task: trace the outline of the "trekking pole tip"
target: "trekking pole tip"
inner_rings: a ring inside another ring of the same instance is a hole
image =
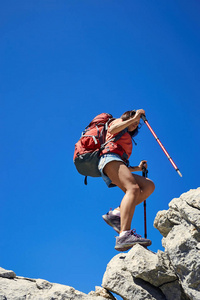
[[[180,171],[178,169],[177,172],[181,178],[182,177],[183,177]]]

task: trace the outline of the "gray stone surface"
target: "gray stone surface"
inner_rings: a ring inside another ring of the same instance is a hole
[[[0,268],[0,277],[7,278],[15,278],[16,276],[16,274],[12,271],[6,270],[1,267]]]
[[[174,224],[167,234],[165,234],[162,243],[169,258],[169,261],[175,272],[179,280],[179,283],[188,299],[200,299],[200,188],[199,188],[183,194],[178,198],[173,199],[169,204],[169,210],[165,214],[165,220],[160,220],[158,214],[155,220],[154,225],[161,233],[166,225],[166,219],[170,219],[172,212],[179,216],[179,222],[175,223]]]
[[[72,287],[59,284],[51,283],[45,280],[39,279],[30,279],[16,276],[16,277],[12,279],[10,278],[0,277],[0,300],[70,300],[74,299],[85,300],[108,300],[108,299],[112,300],[116,298],[108,298],[108,294],[106,297],[102,296],[98,293],[93,292],[93,295],[88,295],[83,293],[76,290]]]
[[[165,299],[164,295],[161,290],[146,280],[142,279],[147,277],[144,273],[145,269],[148,263],[148,267],[153,261],[155,265],[155,257],[156,255],[139,245],[135,245],[128,253],[119,254],[112,259],[109,263],[103,278],[102,286],[107,289],[119,295],[124,299],[130,300],[149,299],[156,299],[161,300]]]

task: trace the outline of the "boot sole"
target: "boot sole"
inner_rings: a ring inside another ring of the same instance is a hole
[[[139,244],[145,247],[149,246],[153,243],[141,242],[136,242],[133,244],[128,244],[121,246],[115,246],[115,250],[120,251],[125,251],[133,247],[134,245]]]

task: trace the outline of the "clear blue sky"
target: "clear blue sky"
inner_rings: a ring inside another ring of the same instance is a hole
[[[102,215],[119,204],[123,195],[118,188],[108,189],[101,178],[89,178],[87,188],[83,183],[83,176],[77,173],[73,163],[74,146],[84,128],[97,113],[108,112],[118,117],[126,110],[144,108],[149,122],[183,174],[183,178],[179,177],[146,126],[144,125],[136,139],[137,143],[130,160],[132,165],[137,165],[141,159],[147,159],[149,166],[149,177],[155,182],[156,188],[154,193],[147,201],[148,236],[152,241],[151,251],[162,250],[161,235],[152,225],[157,212],[168,208],[169,201],[192,188],[199,187],[199,109],[200,91],[199,87],[200,69],[200,2],[193,0],[167,1],[101,0],[20,1],[8,0],[1,3],[0,16],[0,34],[1,38],[0,57],[0,113],[1,139],[0,158],[1,162],[0,201],[0,267],[14,270],[18,275],[47,280],[68,285],[86,293],[94,289],[95,285],[101,285],[106,266],[112,257],[119,253],[114,249],[115,241],[115,233],[102,219]],[[143,236],[143,205],[139,205],[136,210],[132,226]]]

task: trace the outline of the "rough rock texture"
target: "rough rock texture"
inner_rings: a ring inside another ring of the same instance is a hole
[[[162,244],[165,249],[165,252],[159,251],[154,253],[139,245],[134,246],[128,253],[121,253],[114,257],[109,263],[103,278],[102,286],[107,289],[119,295],[124,299],[129,300],[161,299],[174,300],[196,300],[200,299],[200,188],[183,194],[178,198],[172,200],[169,204],[169,210],[162,211],[158,212],[154,222],[154,227],[158,229],[163,236]]]
[[[90,292],[90,295],[85,294],[76,290],[72,287],[59,284],[51,283],[45,280],[39,279],[32,279],[16,276],[14,272],[5,270],[2,268],[0,268],[0,300],[70,300],[74,299],[87,300],[115,300],[111,293],[110,293],[101,287],[96,287],[96,292]]]
[[[67,299],[98,300],[116,300],[111,292],[118,294],[125,300],[143,300],[147,299],[166,300],[200,300],[200,188],[183,194],[178,198],[173,199],[169,204],[168,210],[158,212],[153,225],[158,229],[163,236],[162,242],[165,252],[159,250],[155,253],[139,245],[135,245],[129,252],[116,255],[109,263],[103,278],[102,287],[96,287],[96,290],[89,293],[88,295],[78,291],[71,287],[52,283],[39,279],[30,279],[16,276],[15,272],[5,270],[0,267],[0,300],[63,300]]]

